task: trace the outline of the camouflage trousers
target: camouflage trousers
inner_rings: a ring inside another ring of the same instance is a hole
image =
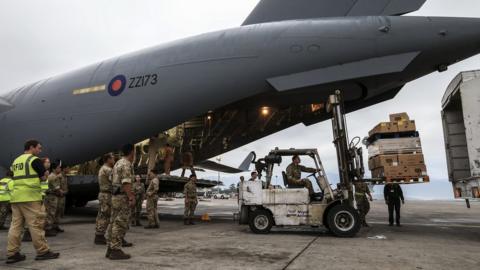
[[[288,183],[290,185],[301,186],[307,188],[309,192],[310,197],[314,192],[313,186],[310,180],[308,179],[303,179],[301,180],[289,180]]]
[[[58,197],[54,195],[47,195],[44,200],[44,203],[47,215],[45,225],[45,230],[53,229],[58,223],[57,219],[56,218],[58,202]]]
[[[366,196],[355,196],[356,203],[357,205],[357,209],[359,213],[360,220],[360,224],[365,224],[366,222],[366,216],[368,213],[370,209],[370,204]]]
[[[131,214],[130,219],[132,223],[132,224],[136,222],[134,221],[140,220],[141,216],[142,207],[143,201],[143,194],[141,195],[136,195],[135,198],[136,199],[134,207],[131,210]]]
[[[96,235],[105,235],[105,234],[110,223],[111,214],[112,206],[111,208],[112,200],[112,195],[109,193],[100,192],[98,196],[99,204],[98,212],[96,220]]]
[[[158,208],[158,195],[154,195],[152,196],[147,196],[147,201],[146,205],[148,218],[148,225],[151,226],[157,226],[159,225]]]
[[[195,200],[191,201],[185,201],[184,218],[193,218],[196,207],[198,202]]]
[[[9,212],[11,207],[9,202],[0,202],[0,227],[2,227],[4,226]]]
[[[57,221],[64,217],[65,207],[66,200],[65,197],[59,197],[58,200],[57,211],[56,215],[57,217]]]
[[[121,250],[122,242],[129,227],[130,213],[131,210],[129,204],[127,195],[113,195],[112,198],[112,210],[109,229],[109,247],[114,250]]]

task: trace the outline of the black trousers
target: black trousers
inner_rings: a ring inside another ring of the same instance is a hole
[[[392,200],[389,200],[388,205],[389,218],[389,222],[392,226],[394,224],[394,220],[393,213],[395,210],[395,214],[396,224],[400,224],[400,213],[401,203],[400,199],[396,199]]]

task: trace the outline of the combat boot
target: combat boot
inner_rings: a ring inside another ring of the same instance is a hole
[[[107,243],[107,241],[104,235],[95,235],[94,243],[97,245],[106,245]]]
[[[142,226],[141,222],[139,221],[141,220],[136,220],[135,222],[135,226]]]
[[[189,221],[189,225],[195,225],[194,220],[193,222],[193,218],[190,218]]]
[[[124,239],[122,239],[122,247],[132,247],[133,245],[133,243],[128,242]]]
[[[143,228],[148,229],[156,229],[160,227],[157,225],[148,225]]]
[[[107,247],[107,250],[105,256],[107,258],[109,258],[110,255],[112,250],[111,249],[110,247]]]
[[[17,262],[24,261],[26,258],[26,256],[18,252],[13,255],[7,258],[6,263],[7,264],[12,264]]]
[[[56,226],[55,229],[57,232],[58,233],[62,233],[65,231],[58,226]]]
[[[6,230],[10,229],[9,228],[3,225],[1,226],[0,227],[0,231]]]
[[[48,251],[44,254],[40,255],[37,255],[35,258],[35,260],[44,260],[57,259],[59,257],[60,253],[56,253],[52,252],[50,250]]]
[[[121,250],[111,250],[109,256],[107,257],[111,260],[123,260],[130,259],[131,257],[130,255],[125,253]]]
[[[184,225],[189,225],[189,219],[185,218],[184,219]]]
[[[54,229],[47,229],[49,230],[45,230],[45,236],[48,237],[55,237],[57,235],[57,231]]]

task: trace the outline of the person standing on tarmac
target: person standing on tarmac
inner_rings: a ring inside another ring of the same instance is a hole
[[[58,205],[58,200],[61,195],[61,181],[62,176],[61,161],[57,161],[51,164],[51,168],[52,172],[48,176],[48,188],[44,202],[46,210],[47,215],[45,227],[45,235],[48,237],[57,235],[57,230],[55,229],[57,209]]]
[[[41,143],[35,140],[29,140],[24,145],[24,153],[15,159],[11,167],[13,173],[14,187],[11,193],[12,220],[8,235],[7,254],[7,265],[25,260],[26,256],[20,253],[21,243],[21,236],[25,223],[27,223],[37,255],[35,260],[45,260],[58,258],[60,254],[52,252],[49,247],[45,238],[44,223],[44,217],[45,213],[42,207],[42,197],[41,182],[46,181],[46,171],[41,161],[37,156],[41,153],[42,149]]]
[[[0,182],[0,230],[5,230],[8,228],[4,226],[8,215],[11,210],[10,203],[10,194],[13,189],[13,179],[12,181],[13,174],[10,170],[6,174],[5,178],[1,179]]]
[[[369,227],[369,226],[366,221],[366,216],[368,213],[370,209],[370,205],[369,201],[373,201],[370,191],[367,184],[363,181],[358,180],[354,182],[355,192],[355,199],[360,218],[360,222],[363,227]]]
[[[65,210],[66,198],[67,193],[68,195],[68,180],[67,175],[68,171],[68,167],[62,165],[62,171],[61,175],[62,175],[61,179],[60,188],[61,191],[60,196],[58,199],[58,202],[56,216],[56,225],[55,223],[54,229],[59,233],[63,233],[64,231],[63,229],[59,227],[59,222],[61,218],[63,218]]]
[[[42,209],[44,213],[44,219],[43,223],[45,228],[46,219],[47,215],[46,211],[45,204],[46,193],[48,189],[48,176],[50,172],[51,163],[49,158],[45,157],[40,159],[44,167],[46,172],[45,176],[47,179],[47,181],[42,181],[40,185],[41,186],[42,196]],[[30,232],[27,226],[25,226],[23,233],[22,242],[31,242],[32,240],[32,236],[31,238]]]
[[[113,188],[112,197],[112,204],[111,223],[109,227],[109,239],[106,256],[107,257],[112,260],[120,260],[131,259],[130,255],[123,252],[121,247],[129,247],[133,245],[124,240],[125,235],[129,227],[129,221],[131,208],[135,205],[135,196],[132,189],[132,184],[134,180],[133,163],[135,155],[135,150],[133,144],[128,144],[122,147],[122,151],[123,157],[114,165],[112,175],[112,184]]]
[[[105,237],[105,234],[110,223],[111,212],[112,196],[112,169],[115,163],[114,157],[110,154],[107,154],[102,157],[103,164],[98,173],[99,195],[98,194],[99,205],[98,212],[96,220],[96,229],[94,243],[98,245],[106,245],[107,241]]]
[[[135,177],[135,181],[132,186],[133,187],[133,191],[135,195],[135,204],[131,210],[131,218],[130,218],[132,227],[133,226],[142,226],[141,222],[140,222],[142,207],[143,202],[145,198],[145,189],[144,185],[141,181],[141,179],[140,175],[136,175]]]
[[[147,229],[154,229],[159,228],[158,205],[158,201],[159,195],[158,197],[159,186],[158,171],[154,169],[154,170],[150,171],[147,178],[151,179],[146,194],[147,203],[148,225],[143,228]]]
[[[399,184],[393,183],[387,183],[384,188],[384,194],[385,202],[388,206],[389,218],[389,226],[393,226],[394,222],[393,212],[395,211],[395,218],[396,224],[397,226],[401,226],[400,221],[400,210],[401,206],[400,201],[400,199],[403,205],[405,203],[404,199],[403,192]]]
[[[184,217],[184,225],[194,225],[193,219],[195,210],[198,203],[197,194],[196,179],[197,181],[196,175],[192,174],[189,178],[189,182],[186,183],[184,187],[185,204]]]

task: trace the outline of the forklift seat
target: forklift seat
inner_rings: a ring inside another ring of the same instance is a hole
[[[288,182],[288,178],[285,171],[282,171],[282,175],[285,187],[288,188],[304,188],[304,186],[293,185],[289,185]]]

